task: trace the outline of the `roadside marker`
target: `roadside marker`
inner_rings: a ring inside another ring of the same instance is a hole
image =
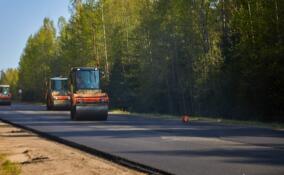
[[[182,118],[182,122],[185,123],[189,123],[189,120],[190,116],[188,115],[183,115]]]

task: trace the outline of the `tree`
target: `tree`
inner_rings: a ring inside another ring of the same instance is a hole
[[[19,67],[19,87],[23,89],[23,98],[26,100],[42,100],[44,96],[45,84],[46,80],[51,76],[52,70],[52,65],[53,61],[56,57],[57,47],[56,36],[56,32],[53,23],[49,18],[45,18],[42,26],[36,34],[30,36],[28,40],[25,48],[20,60]]]

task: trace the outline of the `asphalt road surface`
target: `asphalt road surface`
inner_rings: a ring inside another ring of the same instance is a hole
[[[227,175],[284,175],[284,131],[279,131],[263,128],[240,126],[226,125],[210,122],[192,122],[189,124],[184,124],[177,120],[167,120],[157,119],[127,115],[110,115],[108,121],[70,121],[68,111],[46,111],[44,106],[21,104],[15,104],[11,106],[0,106],[0,118],[58,137],[118,156],[175,174],[184,175],[218,175],[222,174]]]

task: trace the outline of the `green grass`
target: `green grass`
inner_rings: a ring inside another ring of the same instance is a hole
[[[223,124],[232,125],[252,126],[257,127],[263,127],[267,128],[278,129],[279,130],[284,129],[284,123],[270,122],[265,122],[254,120],[246,120],[228,119],[220,117],[211,117],[213,118],[200,116],[195,116],[191,118],[194,120],[198,120],[202,121],[215,122]]]
[[[268,122],[267,123],[259,121],[255,121],[251,120],[250,121],[231,119],[227,119],[220,117],[212,117],[194,116],[190,116],[190,121],[200,121],[213,122],[230,125],[239,125],[246,126],[263,127],[281,130],[284,129],[284,123]],[[169,120],[181,120],[181,116],[171,115],[162,114],[152,113],[130,113],[130,112],[117,109],[113,110],[110,110],[111,114],[130,114],[135,116],[141,116],[149,118],[157,118]]]
[[[284,129],[284,123],[270,122],[253,121],[251,120],[247,121],[231,119],[220,119],[222,123],[234,125],[245,125],[250,126],[263,127],[275,129],[281,130]]]
[[[109,111],[111,115],[112,114],[130,114],[130,112],[121,110],[122,109],[113,109]]]
[[[0,175],[19,175],[21,171],[20,166],[17,164],[10,161],[6,159],[4,155],[0,155]]]

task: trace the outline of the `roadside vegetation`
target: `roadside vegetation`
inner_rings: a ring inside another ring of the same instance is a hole
[[[249,126],[256,127],[269,128],[279,130],[283,130],[284,128],[284,123],[280,122],[267,122],[256,120],[249,120],[229,119],[224,117],[218,116],[220,117],[208,116],[209,117],[201,116],[189,116],[189,126],[191,122],[198,121],[211,122],[223,124],[228,125],[234,125]],[[177,120],[181,122],[182,124],[182,116],[180,115],[161,114],[157,113],[142,113],[130,112],[119,109],[115,109],[110,111],[110,114],[121,115],[137,116],[150,118],[154,119],[173,120]]]
[[[1,83],[11,83],[16,98],[18,88],[23,89],[23,99],[33,101],[43,100],[46,79],[52,76],[67,76],[71,67],[80,66],[97,66],[103,71],[105,75],[102,81],[104,89],[109,93],[112,107],[134,112],[147,113],[155,113],[175,115],[188,114],[195,116],[220,116],[227,119],[254,120],[284,122],[284,117],[284,32],[284,1],[278,0],[204,0],[196,1],[182,0],[176,1],[152,0],[70,0],[71,14],[71,19],[59,18],[57,24],[60,31],[56,31],[54,22],[47,18],[43,19],[43,24],[39,30],[28,38],[17,69],[4,71],[1,75]],[[15,70],[17,75],[12,74]]]
[[[4,155],[0,154],[0,175],[19,175],[21,171],[20,166],[16,164],[11,162],[12,161],[7,160]]]

